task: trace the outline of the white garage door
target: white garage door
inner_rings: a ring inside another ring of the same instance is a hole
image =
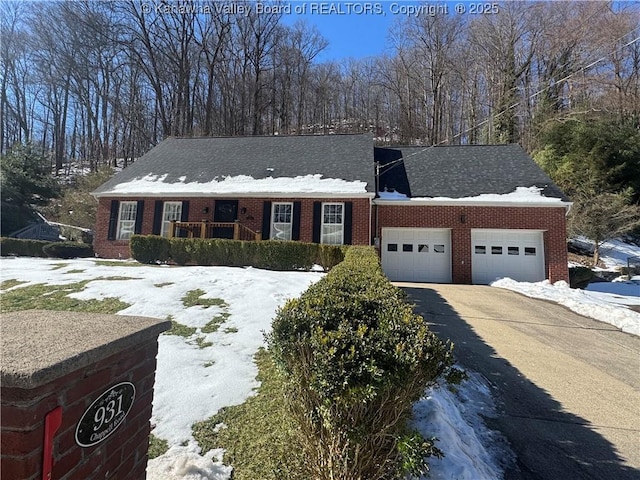
[[[471,233],[472,273],[472,283],[477,284],[487,284],[499,278],[508,277],[518,281],[535,282],[545,279],[543,240],[543,232],[539,231],[505,230],[496,230],[474,229]]]
[[[382,267],[389,280],[395,281],[451,283],[451,250],[450,231],[445,229],[391,228],[382,228]]]

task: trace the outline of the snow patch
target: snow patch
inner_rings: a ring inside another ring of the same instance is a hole
[[[186,182],[186,177],[180,177],[179,181],[171,183],[166,182],[167,174],[163,175],[149,175],[116,185],[109,191],[100,193],[137,194],[151,193],[176,194],[199,194],[266,193],[321,193],[344,194],[360,194],[367,193],[367,183],[362,181],[348,181],[341,179],[325,178],[320,174],[292,177],[270,177],[258,179],[246,175],[217,177],[213,180],[208,182]]]
[[[571,289],[567,283],[562,281],[552,284],[547,280],[535,283],[518,282],[509,278],[503,278],[492,283],[491,286],[507,289],[518,292],[530,297],[549,300],[565,306],[581,315],[616,326],[625,332],[640,336],[640,314],[629,309],[624,305],[618,302],[614,303],[611,299],[607,300],[603,295],[577,289]],[[634,302],[633,297],[629,297],[628,302]]]
[[[231,477],[232,467],[223,465],[221,460],[223,451],[219,449],[210,451],[201,456],[198,447],[192,446],[180,446],[174,445],[166,453],[154,459],[148,460],[147,471],[147,479],[170,480],[227,480]]]
[[[640,247],[632,244],[627,243],[619,239],[612,239],[601,244],[600,251],[600,260],[606,265],[607,269],[616,270],[620,267],[626,267],[628,258],[631,257],[640,257]],[[583,236],[572,239],[573,242],[592,248],[595,243]]]
[[[382,191],[377,193],[380,199],[385,200],[406,200],[408,199],[407,195],[396,191]]]
[[[428,460],[432,471],[422,480],[447,480],[452,479],[469,480],[502,478],[505,466],[513,460],[513,454],[501,434],[486,428],[482,417],[493,417],[497,414],[487,381],[478,373],[467,371],[468,378],[459,385],[455,393],[442,386],[429,389],[425,392],[425,396],[414,405],[413,414],[413,425],[427,438],[434,436],[438,438],[436,445],[443,449],[444,459],[433,458]]]
[[[559,198],[543,196],[541,187],[532,186],[530,187],[518,187],[512,192],[505,194],[483,194],[475,196],[458,198],[444,197],[416,197],[408,198],[403,194],[395,192],[379,192],[380,199],[385,200],[406,200],[427,203],[433,202],[460,203],[466,202],[479,203],[543,203],[564,204],[563,200]]]

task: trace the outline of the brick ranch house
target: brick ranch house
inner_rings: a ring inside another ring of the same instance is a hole
[[[568,280],[565,218],[571,203],[519,145],[411,147],[374,147],[372,135],[286,136],[215,138],[168,138],[92,193],[99,201],[94,239],[94,251],[103,258],[129,258],[129,238],[133,233],[209,238],[276,239],[335,244],[375,245],[380,252],[383,269],[391,280],[450,283],[488,283],[505,275],[520,281]]]

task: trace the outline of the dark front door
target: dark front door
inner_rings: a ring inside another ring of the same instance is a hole
[[[237,218],[238,204],[238,200],[218,200],[215,202],[214,217],[214,222],[218,222],[231,223],[235,222]],[[234,230],[232,226],[226,227],[217,227],[213,228],[213,234],[214,238],[224,238],[233,239],[233,234]]]

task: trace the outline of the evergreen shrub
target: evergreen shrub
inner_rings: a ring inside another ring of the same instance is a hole
[[[451,366],[451,346],[437,338],[428,328],[427,322],[420,316],[413,313],[413,307],[405,302],[405,294],[389,282],[383,273],[375,250],[369,247],[352,247],[347,252],[344,260],[320,281],[312,285],[300,298],[291,300],[278,312],[267,340],[270,351],[285,377],[287,402],[298,427],[300,442],[307,458],[308,478],[352,480],[365,478],[369,480],[401,478],[407,474],[421,474],[427,469],[426,456],[442,454],[430,441],[407,427],[413,403],[419,399],[426,388]]]
[[[170,240],[164,237],[154,235],[142,236],[134,234],[130,240],[130,248],[132,256],[140,263],[151,264],[159,262],[167,262],[170,257]]]
[[[570,284],[571,288],[585,288],[591,281],[594,278],[595,274],[590,268],[586,267],[578,266],[580,267],[569,267],[569,274]]]
[[[188,246],[194,242],[189,240],[180,238],[171,238],[170,241],[170,251],[169,256],[172,261],[179,265],[185,265],[189,262],[192,257],[192,253],[190,247]]]
[[[39,240],[22,239],[3,237],[0,240],[0,254],[3,256],[15,255],[19,256],[40,257],[45,257],[48,255],[43,252],[43,247],[53,243],[59,243]]]
[[[310,270],[314,264],[320,264],[326,271],[332,268],[344,259],[343,247],[300,242],[272,241],[253,242],[222,239],[201,239],[167,238],[151,235],[146,236],[134,235],[129,243],[133,258],[142,263],[164,262],[171,260],[179,265],[230,266],[252,266],[258,268],[284,271],[303,270]]]
[[[91,257],[94,255],[92,245],[75,242],[51,242],[44,246],[42,249],[45,255],[49,257],[65,259],[80,258]]]

